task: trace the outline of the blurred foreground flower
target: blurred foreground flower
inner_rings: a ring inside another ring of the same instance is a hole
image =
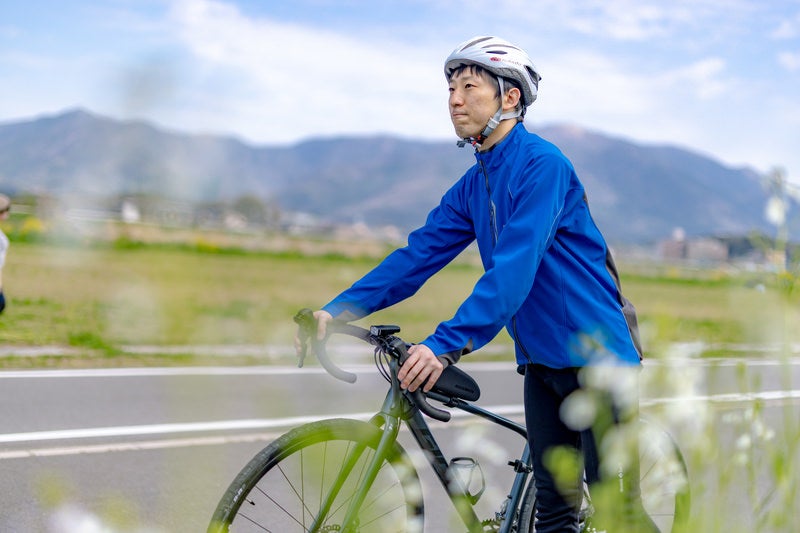
[[[59,507],[51,514],[48,525],[48,531],[51,533],[107,533],[112,530],[105,528],[99,518],[76,505],[67,503]]]

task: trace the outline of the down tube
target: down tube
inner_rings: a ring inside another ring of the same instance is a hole
[[[483,531],[480,520],[465,495],[449,489],[448,471],[449,465],[422,414],[418,409],[407,422],[409,429],[420,447],[424,452],[438,478],[451,500],[461,519],[471,532],[477,533]]]

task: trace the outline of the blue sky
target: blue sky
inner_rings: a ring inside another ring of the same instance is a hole
[[[800,0],[496,0],[492,3],[443,0],[363,1],[301,0],[285,1],[231,0],[75,0],[67,1],[0,1],[0,122],[15,121],[79,106],[115,118],[143,118],[170,129],[185,132],[231,134],[252,144],[284,144],[322,135],[387,133],[425,139],[454,139],[446,108],[447,91],[442,71],[443,60],[458,43],[475,35],[497,34],[526,48],[543,76],[538,99],[529,112],[528,128],[560,121],[646,143],[671,144],[694,150],[731,165],[748,165],[764,172],[783,166],[792,181],[800,184]]]

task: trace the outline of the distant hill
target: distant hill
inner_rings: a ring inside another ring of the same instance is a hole
[[[228,200],[249,194],[277,203],[284,211],[304,211],[339,222],[361,221],[374,225],[396,224],[407,231],[423,222],[427,212],[437,203],[440,195],[474,162],[471,148],[458,149],[453,142],[423,142],[385,136],[314,139],[289,146],[254,146],[229,137],[193,135],[163,130],[141,121],[117,121],[82,110],[72,110],[65,113],[0,125],[0,190],[7,193],[46,191],[53,194],[82,194],[100,197],[124,194],[159,194],[172,199],[193,202]],[[593,215],[611,243],[648,242],[668,236],[675,227],[683,227],[687,235],[746,234],[753,229],[773,233],[763,216],[767,195],[758,175],[748,168],[731,168],[696,153],[673,146],[643,145],[570,126],[556,125],[536,129],[541,136],[556,143],[573,162],[586,187]]]

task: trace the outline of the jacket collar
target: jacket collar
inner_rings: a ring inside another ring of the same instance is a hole
[[[502,163],[513,148],[518,144],[518,140],[520,136],[527,132],[522,122],[518,122],[509,132],[504,138],[487,150],[482,152],[476,151],[475,156],[477,160],[489,165],[494,165]]]

